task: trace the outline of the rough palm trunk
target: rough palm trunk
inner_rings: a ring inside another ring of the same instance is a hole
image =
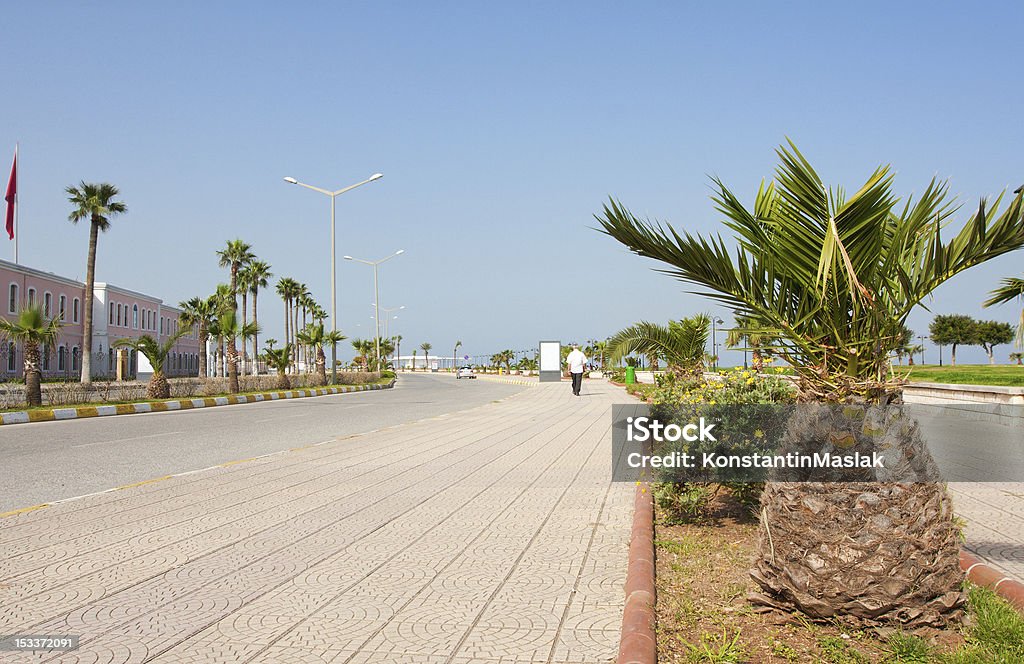
[[[327,385],[326,367],[326,358],[322,346],[317,345],[316,348],[316,370],[318,377],[319,385]]]
[[[147,397],[150,399],[166,399],[170,397],[170,385],[163,371],[154,371],[147,386]]]
[[[206,378],[208,371],[207,347],[209,336],[205,322],[200,322],[198,328],[198,335],[200,343],[198,375],[201,378]]]
[[[81,383],[87,385],[91,383],[92,373],[91,361],[92,355],[94,283],[95,283],[95,264],[98,233],[99,228],[97,222],[93,221],[90,224],[90,234],[87,261],[87,267],[84,297],[82,359]]]
[[[246,355],[247,353],[246,340],[243,336],[242,341],[242,347],[240,355],[240,363],[239,372],[241,375],[245,375],[246,367]],[[244,331],[247,321],[247,289],[242,289],[242,328]]]
[[[258,338],[258,333],[254,329],[253,340],[253,352],[252,375],[255,376],[259,374],[259,361]],[[257,300],[257,289],[252,290],[253,318],[254,325],[258,327]]]
[[[223,377],[224,371],[223,337],[218,337],[217,342],[217,347],[215,351],[215,359],[216,363],[215,372],[215,377]]]
[[[951,364],[952,366],[956,366],[956,354],[957,344],[953,342],[951,352]]]
[[[290,382],[288,376],[285,371],[285,369],[278,369],[277,389],[283,389],[285,390],[290,389]]]
[[[762,372],[763,368],[763,357],[759,348],[755,346],[752,350],[752,365],[755,372],[758,373]]]
[[[238,355],[235,334],[229,334],[227,341],[227,359],[228,381],[229,393],[234,394],[238,393],[239,389],[238,376]],[[237,273],[238,269],[237,264],[232,264],[230,285],[231,293],[231,311],[237,315],[237,300],[235,296],[237,289]]]
[[[960,620],[965,599],[961,586],[964,576],[959,566],[960,531],[955,522],[952,502],[926,447],[916,422],[897,406],[844,406],[802,403],[789,418],[780,453],[870,454],[873,449],[886,457],[885,469],[844,469],[820,470],[793,469],[778,471],[762,493],[758,560],[750,574],[761,590],[749,597],[755,604],[790,611],[796,609],[816,620],[838,619],[856,625],[894,625],[904,629],[945,626]],[[797,481],[813,476],[814,482]]]
[[[285,309],[285,319],[284,323],[285,335],[285,345],[291,343],[290,328],[290,301],[288,297],[284,297]]]
[[[39,346],[31,342],[24,342],[24,374],[26,386],[26,402],[29,407],[38,406],[42,406],[40,362],[40,353]]]

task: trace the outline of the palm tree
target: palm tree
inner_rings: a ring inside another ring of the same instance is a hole
[[[225,359],[226,353],[226,338],[220,327],[219,317],[224,311],[230,309],[232,296],[229,284],[218,284],[216,291],[211,297],[214,304],[214,318],[209,327],[211,334],[217,341],[215,356],[216,362],[215,375],[222,378],[227,376],[227,368]]]
[[[36,304],[22,309],[14,320],[0,319],[0,336],[17,343],[21,343],[24,350],[24,362],[23,369],[26,386],[26,402],[29,407],[42,405],[40,357],[41,349],[50,349],[56,347],[61,327],[60,317],[55,316],[47,320],[40,305]]]
[[[1011,352],[1008,358],[1012,361],[1015,361],[1018,366],[1024,364],[1024,353],[1020,352]]]
[[[249,291],[252,296],[252,306],[253,322],[258,325],[258,314],[257,299],[259,290],[268,287],[269,279],[273,276],[270,264],[261,260],[254,260],[244,267],[245,278],[248,283]],[[258,349],[258,336],[253,336],[253,361],[252,375],[257,375],[259,370],[257,359],[259,354]]]
[[[270,338],[266,340],[266,343],[269,349],[273,350],[274,346],[279,342],[274,338]]]
[[[399,369],[401,364],[400,357],[400,344],[403,338],[402,335],[396,335],[395,338],[396,351],[396,355],[398,358],[397,363],[398,361]]]
[[[1012,300],[1016,299],[1020,302],[1024,302],[1024,278],[1007,278],[1002,281],[1002,286],[989,293],[989,299],[984,302],[983,306],[988,307],[1008,302]],[[1022,308],[1016,332],[1015,346],[1019,348],[1024,348],[1024,306]]]
[[[69,202],[75,207],[69,215],[69,220],[75,224],[85,219],[90,220],[90,229],[84,300],[82,359],[81,380],[83,384],[91,384],[92,370],[91,366],[93,327],[93,311],[96,250],[99,231],[107,231],[114,215],[127,213],[127,207],[123,202],[114,200],[119,194],[118,188],[108,183],[87,183],[83,181],[76,187],[71,185],[65,189]]]
[[[971,267],[1024,246],[1024,201],[1019,194],[1000,215],[1001,195],[990,208],[985,201],[947,243],[939,232],[958,208],[947,197],[947,185],[932,181],[917,200],[900,204],[891,190],[891,168],[881,166],[853,196],[826,187],[792,142],[777,151],[781,161],[774,183],[760,187],[751,211],[716,178],[715,204],[739,243],[731,249],[720,236],[706,237],[637,218],[613,199],[597,218],[604,232],[640,255],[666,263],[669,275],[703,288],[710,297],[767,326],[781,339],[777,351],[795,368],[801,400],[834,403],[886,404],[901,398],[900,384],[891,380],[888,358],[911,311],[943,282]],[[962,603],[958,529],[950,499],[912,422],[892,442],[904,459],[917,458],[905,475],[876,482],[770,482],[762,495],[760,552],[752,576],[760,588],[759,603],[801,611],[816,618],[846,617],[871,622],[892,622],[907,627],[943,624],[960,614]],[[792,422],[787,433],[807,449],[824,449],[834,431],[819,421]],[[873,520],[883,513],[889,525],[879,529]],[[796,517],[809,514],[813,505],[814,521]]]
[[[650,357],[660,357],[665,359],[673,373],[692,379],[702,379],[704,367],[704,351],[709,335],[710,317],[704,313],[677,321],[670,321],[667,326],[646,322],[640,322],[615,334],[608,343],[610,360],[618,362],[627,355],[637,353]]]
[[[416,360],[417,350],[414,348],[412,352],[412,360],[411,371],[415,372],[415,364]]]
[[[327,384],[326,367],[326,358],[323,349],[324,344],[332,344],[342,341],[347,338],[338,331],[325,331],[323,323],[315,325],[309,325],[298,336],[299,342],[315,349],[315,363],[319,384],[323,385]]]
[[[739,347],[751,350],[751,367],[756,372],[762,372],[766,350],[777,342],[777,338],[751,317],[737,314],[735,318],[735,327],[727,332],[726,345],[731,348]]]
[[[236,339],[241,339],[243,344],[250,338],[259,332],[258,326],[251,322],[244,324],[240,321],[235,310],[228,307],[221,311],[217,321],[217,329],[227,342],[227,364],[229,371],[233,363],[237,366],[238,354]],[[236,372],[233,394],[238,392],[238,377]],[[229,391],[231,385],[229,372]]]
[[[462,340],[457,340],[454,347],[453,354],[453,361],[452,370],[457,372],[457,363],[458,365],[457,358],[458,350],[463,344]]]
[[[217,315],[217,305],[213,296],[205,298],[194,297],[187,301],[178,302],[182,312],[180,318],[182,326],[190,329],[196,326],[200,347],[198,374],[200,378],[208,377],[207,356],[207,346],[210,335],[210,326]]]
[[[269,368],[277,371],[278,378],[277,389],[290,389],[290,382],[286,372],[291,363],[292,351],[290,344],[286,343],[284,347],[275,350],[271,347],[266,349],[263,355],[263,358]]]
[[[427,342],[423,342],[420,346],[424,353],[425,371],[429,371],[429,352],[432,348],[431,344]]]
[[[238,305],[236,297],[239,290],[238,276],[241,268],[256,257],[251,251],[251,246],[240,239],[227,241],[226,248],[217,252],[220,267],[230,269],[230,288],[231,294],[230,305],[231,311],[237,313]],[[238,377],[238,355],[235,335],[230,335],[227,340],[228,344],[228,376],[229,392],[233,394],[239,392]]]
[[[182,336],[190,332],[190,328],[181,325],[177,332],[169,336],[161,343],[149,335],[143,335],[137,338],[125,338],[117,340],[113,343],[113,347],[128,348],[141,353],[147,358],[153,369],[153,373],[147,387],[147,398],[152,399],[166,399],[170,397],[170,387],[165,374],[165,365],[172,348]]]

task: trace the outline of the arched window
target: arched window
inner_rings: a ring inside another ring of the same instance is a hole
[[[58,370],[62,372],[66,370],[66,347],[62,345],[58,349]]]
[[[72,361],[72,371],[79,371],[79,356],[80,354],[79,349],[77,346],[72,349],[72,355],[71,353]]]
[[[8,313],[17,313],[18,297],[18,285],[14,283],[11,283],[9,289],[9,302]]]
[[[35,303],[36,293],[36,289],[32,288],[28,288],[28,298],[27,303],[29,307],[33,307]]]
[[[133,329],[139,329],[139,309],[137,304],[134,304],[132,310],[132,325]]]
[[[165,324],[164,325],[165,318],[161,316],[160,321],[160,334],[162,335],[164,334]]]
[[[73,302],[72,313],[72,323],[79,323],[79,316],[80,302],[79,298],[74,298]]]
[[[108,354],[108,375],[112,377],[114,376],[114,366],[115,358],[114,351],[111,347]]]
[[[45,292],[43,300],[43,311],[44,317],[49,318],[51,317],[52,307],[52,294],[49,292]]]
[[[59,317],[61,321],[65,320],[66,314],[67,297],[62,293],[59,297]]]
[[[115,323],[115,303],[111,302],[109,305],[109,325],[113,326]]]
[[[121,326],[122,324],[122,304],[118,302],[117,307],[117,318],[116,322],[117,326]]]
[[[14,372],[16,369],[16,344],[12,341],[8,343],[7,352],[8,350],[7,364],[7,368],[8,372]]]
[[[43,346],[42,361],[42,370],[46,371],[50,371],[50,366],[51,350],[49,345]]]

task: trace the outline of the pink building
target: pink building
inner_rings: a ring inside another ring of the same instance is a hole
[[[84,284],[55,274],[0,260],[0,284],[4,289],[4,298],[0,308],[0,317],[14,319],[23,306],[40,305],[45,316],[62,318],[63,324],[56,349],[44,349],[41,364],[44,378],[74,378],[80,374],[83,330]],[[147,334],[162,341],[178,329],[180,310],[163,304],[160,299],[105,283],[96,283],[94,287],[92,373],[94,378],[114,377],[115,371],[113,343],[122,338],[135,338]],[[197,376],[200,347],[196,332],[192,330],[176,342],[166,368],[168,376]],[[23,349],[11,340],[3,339],[0,345],[0,380],[22,376],[24,358]],[[139,367],[139,357],[133,350],[129,355],[130,374],[134,376]]]

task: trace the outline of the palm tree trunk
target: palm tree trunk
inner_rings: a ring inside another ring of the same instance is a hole
[[[238,378],[238,356],[235,335],[230,333],[227,340],[227,361],[229,393],[234,394],[238,393],[239,389]],[[231,309],[237,316],[237,301],[236,297],[237,287],[237,274],[238,268],[236,264],[233,264],[231,270],[231,278],[230,282],[231,296]]]
[[[246,341],[243,337],[240,359],[239,375],[245,375],[246,369],[246,356],[247,352],[246,345]],[[247,290],[243,289],[242,294],[242,328],[244,331],[247,321]]]
[[[162,371],[154,371],[147,387],[147,397],[151,399],[166,399],[170,397],[170,386],[165,375]]]
[[[200,351],[199,354],[199,367],[198,374],[200,378],[206,378],[208,372],[207,361],[207,351],[208,337],[209,337],[205,323],[200,323],[199,328]]]
[[[98,225],[94,220],[90,225],[90,234],[87,261],[87,267],[84,297],[82,359],[81,383],[87,385],[91,383],[92,373],[91,363],[92,355],[94,285],[95,281],[95,264],[98,233]]]
[[[321,385],[327,385],[326,368],[326,358],[322,346],[316,346],[316,368],[319,379]]]
[[[29,407],[38,406],[42,405],[41,389],[40,358],[39,346],[29,340],[23,344],[24,348],[24,366],[23,370],[26,384],[26,402]]]
[[[295,343],[293,350],[296,366],[296,375],[302,372],[301,371],[298,365],[301,358],[301,350],[300,345],[297,340],[298,327],[300,307],[299,302],[296,301],[293,314],[294,315],[293,336]]]
[[[953,342],[952,347],[951,358],[951,362],[952,366],[956,366],[956,352],[957,344]]]
[[[258,333],[254,331],[253,338],[253,366],[252,375],[255,376],[259,374],[258,358],[259,354],[258,349]],[[257,295],[258,289],[252,290],[253,318],[254,325],[258,325],[257,310]]]
[[[289,344],[291,342],[290,333],[290,299],[286,296],[284,297],[285,311],[285,323],[284,327],[285,331],[285,345]]]
[[[215,351],[215,360],[216,364],[215,371],[215,377],[220,378],[224,376],[224,364],[223,341],[223,336],[217,336],[217,347]]]

